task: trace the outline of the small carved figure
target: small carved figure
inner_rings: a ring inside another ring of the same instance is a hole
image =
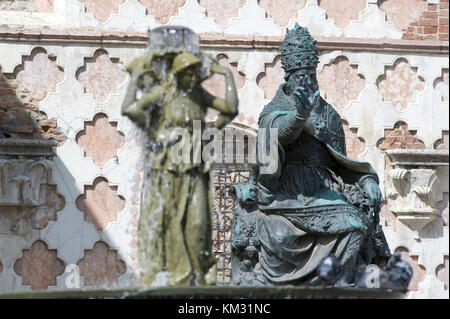
[[[209,178],[205,164],[192,161],[186,162],[177,162],[172,159],[171,152],[178,141],[177,129],[182,128],[193,134],[193,121],[197,120],[203,124],[207,108],[212,107],[220,112],[216,127],[220,129],[236,116],[238,100],[233,77],[230,70],[213,61],[209,69],[211,74],[207,75],[206,65],[207,58],[199,50],[198,38],[190,29],[177,27],[162,27],[151,31],[148,54],[135,60],[128,68],[131,76],[129,88],[121,111],[146,132],[148,140],[146,148],[146,165],[141,202],[141,210],[138,228],[138,261],[141,269],[140,282],[145,285],[202,285],[215,283],[215,260],[211,250],[210,206],[208,198],[209,186]],[[224,74],[226,83],[226,99],[214,97],[201,87],[201,82],[213,73]],[[193,153],[193,146],[190,145],[189,154]],[[141,96],[137,97],[137,92],[141,92]]]

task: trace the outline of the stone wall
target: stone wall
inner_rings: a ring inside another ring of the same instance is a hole
[[[286,29],[297,23],[307,27],[318,41],[320,57],[318,77],[322,94],[342,115],[349,157],[370,162],[380,175],[382,190],[387,200],[382,213],[382,223],[392,250],[400,250],[413,265],[416,272],[407,298],[448,298],[448,163],[431,166],[439,183],[429,186],[434,196],[432,215],[422,227],[423,218],[412,226],[395,206],[395,192],[390,192],[393,173],[399,167],[388,153],[399,149],[422,152],[425,157],[448,153],[449,111],[448,88],[448,0],[344,0],[338,1],[314,0],[173,0],[156,1],[135,0],[37,0],[33,1],[0,1],[0,123],[12,136],[9,140],[0,135],[0,158],[10,161],[20,158],[16,147],[27,145],[22,140],[42,141],[55,140],[54,154],[44,156],[51,165],[51,172],[46,180],[36,184],[42,198],[28,216],[14,215],[17,209],[6,205],[0,206],[0,223],[15,225],[30,224],[15,233],[0,224],[0,292],[11,291],[102,286],[125,286],[135,284],[137,276],[136,235],[143,168],[140,149],[142,134],[120,111],[128,80],[124,67],[144,52],[147,40],[146,29],[162,25],[185,25],[200,34],[202,48],[232,69],[237,84],[240,102],[238,115],[233,122],[233,126],[252,133],[257,129],[258,114],[275,93],[283,78],[278,49]],[[223,94],[223,83],[217,76],[204,85],[215,94]],[[418,172],[406,165],[402,167],[413,176]],[[216,114],[210,111],[206,121],[214,121]],[[417,218],[417,210],[410,210],[408,217]],[[0,178],[6,180],[6,169],[1,168]],[[28,158],[37,161],[43,159],[33,153]]]

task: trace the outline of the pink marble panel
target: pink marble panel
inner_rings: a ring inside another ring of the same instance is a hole
[[[339,56],[331,62],[323,67],[323,69],[317,76],[320,90],[324,93],[325,99],[333,101],[333,106],[342,109],[346,108],[352,101],[356,101],[358,99],[359,95],[366,85],[364,77],[357,73],[357,65],[351,65],[345,56]]]
[[[394,229],[395,232],[397,229],[397,217],[390,211],[389,207],[386,203],[382,203],[381,205],[380,216],[381,217],[384,219],[384,225],[382,226],[391,227]]]
[[[85,58],[85,64],[77,70],[76,75],[77,80],[84,85],[85,92],[92,94],[97,101],[101,103],[105,102],[112,94],[120,94],[119,88],[126,82],[127,78],[126,72],[118,66],[118,60],[109,57],[108,53],[104,50],[100,49],[95,52],[93,58]]]
[[[76,141],[80,147],[84,148],[85,156],[87,157],[91,157],[96,165],[101,166],[105,165],[110,159],[117,155],[117,150],[125,144],[125,138],[123,134],[117,130],[117,122],[109,122],[107,115],[99,113],[94,116],[92,121],[85,122],[84,130],[78,133],[76,137]]]
[[[415,137],[417,131],[408,129],[408,126],[405,122],[399,121],[395,124],[393,129],[385,129],[385,135],[377,144],[378,148],[382,151],[394,149],[424,149],[425,147],[424,143],[419,139]]]
[[[303,9],[306,4],[306,0],[259,0],[258,2],[261,7],[265,9],[267,18],[273,18],[276,24],[282,27],[288,26],[290,19],[296,19],[298,16],[298,10]]]
[[[445,286],[445,290],[448,290],[449,288],[449,256],[444,256],[444,263],[437,268],[436,271],[436,275],[439,280],[444,282]]]
[[[363,153],[365,151],[366,147],[364,139],[360,137],[357,135],[358,129],[359,128],[350,127],[348,122],[344,119],[342,122],[345,135],[345,139],[347,155],[350,159],[358,160],[359,155]]]
[[[147,14],[154,16],[157,21],[162,24],[165,24],[169,22],[170,17],[179,15],[179,8],[185,5],[186,0],[138,0],[146,9]]]
[[[207,80],[202,83],[202,86],[210,93],[216,96],[224,98],[225,96],[225,86],[226,82],[224,76],[220,74],[215,74],[214,76]],[[237,62],[230,62],[228,56],[224,54],[220,54],[216,57],[220,65],[222,65],[228,68],[232,71],[236,87],[239,91],[245,84],[245,76],[242,72],[238,71],[238,67]]]
[[[393,21],[397,27],[403,30],[406,30],[410,24],[418,21],[422,14],[427,8],[427,0],[379,0],[378,5],[381,10],[385,12],[388,21]]]
[[[56,64],[56,57],[48,55],[44,49],[40,48],[34,48],[31,53],[30,56],[24,57],[23,64],[16,68],[17,75],[16,79],[21,89],[29,92],[31,97],[40,101],[44,99],[49,92],[56,92],[56,85],[64,80],[64,72],[62,68]]]
[[[109,19],[112,14],[118,14],[119,8],[126,0],[110,0],[106,1],[102,0],[80,0],[85,6],[86,12],[92,13],[98,21],[105,22]]]
[[[56,221],[57,217],[57,213],[63,209],[65,205],[65,200],[63,196],[57,192],[57,185],[45,185],[45,203],[39,207],[36,211],[32,216],[32,222],[33,228],[38,229],[42,229],[46,227],[49,221]]]
[[[80,275],[83,276],[85,285],[98,287],[103,286],[109,286],[117,283],[118,277],[124,274],[126,270],[126,264],[120,259],[116,250],[112,250],[105,242],[99,241],[94,244],[93,249],[84,251],[84,257],[76,263],[79,267]]]
[[[264,95],[266,99],[273,99],[280,84],[284,83],[284,77],[285,73],[281,66],[281,58],[278,54],[271,63],[265,63],[265,72],[260,73],[257,78],[257,85],[264,91]]]
[[[93,223],[96,229],[103,231],[108,227],[109,223],[117,221],[118,217],[118,213],[122,211],[125,207],[125,199],[121,196],[117,194],[117,186],[110,186],[107,180],[103,177],[99,177],[94,180],[92,185],[86,185],[84,188],[84,194],[79,196],[76,201],[77,208],[84,213],[84,219]]]
[[[400,251],[402,254],[402,259],[406,261],[412,266],[413,270],[413,276],[408,287],[409,292],[410,291],[418,291],[419,289],[419,283],[423,281],[425,279],[426,275],[426,269],[423,265],[419,264],[418,260],[419,256],[414,255],[410,255],[409,251],[407,248],[403,247],[399,247],[393,251]]]
[[[366,0],[340,0],[338,1],[334,0],[319,0],[319,6],[326,11],[327,19],[332,19],[338,28],[343,28],[347,27],[352,20],[359,20],[359,12],[363,10],[367,6]]]
[[[405,59],[398,59],[393,66],[389,66],[385,67],[385,73],[377,79],[378,87],[384,101],[391,102],[397,111],[403,111],[407,109],[409,103],[416,102],[419,94],[423,92],[425,88],[424,80],[417,73],[417,68],[412,68]]]
[[[218,25],[224,26],[228,24],[231,17],[238,17],[238,13],[240,8],[241,8],[246,4],[247,0],[198,0],[199,4],[206,9],[206,17],[213,17]]]
[[[43,290],[48,288],[48,286],[57,286],[56,277],[62,275],[65,269],[65,263],[57,257],[57,251],[49,249],[45,242],[38,240],[33,243],[30,249],[24,249],[22,252],[22,257],[15,262],[13,268],[15,273],[22,278],[22,285],[30,285],[32,290]]]

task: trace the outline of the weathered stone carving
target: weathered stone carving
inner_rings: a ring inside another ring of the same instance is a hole
[[[0,205],[5,206],[37,206],[44,203],[40,202],[42,198],[40,195],[41,185],[49,182],[49,177],[51,170],[48,161],[43,160],[39,161],[15,159],[17,160],[0,160]]]
[[[437,192],[439,184],[439,179],[436,171],[439,166],[448,166],[448,150],[405,150],[387,150],[386,152],[391,161],[386,178],[386,191],[388,203],[391,211],[397,216],[399,220],[407,225],[412,229],[418,232],[426,225],[433,221],[439,213],[436,207],[437,201]]]
[[[217,61],[202,54],[199,48],[199,38],[190,29],[179,27],[161,27],[150,31],[150,43],[147,54],[133,61],[127,68],[131,78],[122,108],[122,114],[127,116],[146,132],[147,140],[144,179],[138,233],[138,248],[139,264],[141,269],[140,282],[145,285],[206,285],[214,282],[216,273],[215,260],[211,250],[210,215],[208,201],[208,167],[203,160],[193,160],[191,155],[196,156],[197,145],[188,144],[186,153],[191,160],[183,161],[174,160],[173,152],[177,152],[178,134],[180,128],[189,135],[193,132],[195,137],[194,122],[203,123],[208,108],[213,108],[220,112],[214,128],[221,129],[236,116],[238,103],[236,90],[232,72],[227,68],[220,65]],[[200,84],[215,73],[225,75],[226,87],[226,95],[224,99],[211,95]]]
[[[46,186],[51,183],[52,165],[50,159],[53,155],[51,149],[58,143],[54,141],[11,139],[0,139],[0,233],[5,234],[24,234],[31,231],[32,223],[31,216],[38,210],[40,206],[45,204],[46,198]]]

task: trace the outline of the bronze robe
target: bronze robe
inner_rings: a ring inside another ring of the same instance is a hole
[[[378,182],[378,176],[369,163],[355,161],[346,157],[344,132],[339,114],[321,98],[306,121],[292,120],[296,113],[295,103],[291,97],[284,93],[284,83],[279,89],[273,101],[266,105],[260,116],[258,138],[265,136],[267,140],[262,150],[257,142],[257,152],[268,151],[270,134],[260,135],[262,129],[278,128],[278,170],[272,174],[260,174],[258,178],[258,196],[260,215],[257,225],[258,237],[261,243],[260,264],[262,273],[268,282],[274,284],[317,284],[316,270],[322,259],[333,253],[341,261],[348,273],[354,268],[361,247],[373,227],[371,218],[367,215],[367,201],[361,187],[361,181],[365,178],[373,178]],[[294,127],[285,127],[295,121]],[[259,163],[260,167],[265,164]]]

